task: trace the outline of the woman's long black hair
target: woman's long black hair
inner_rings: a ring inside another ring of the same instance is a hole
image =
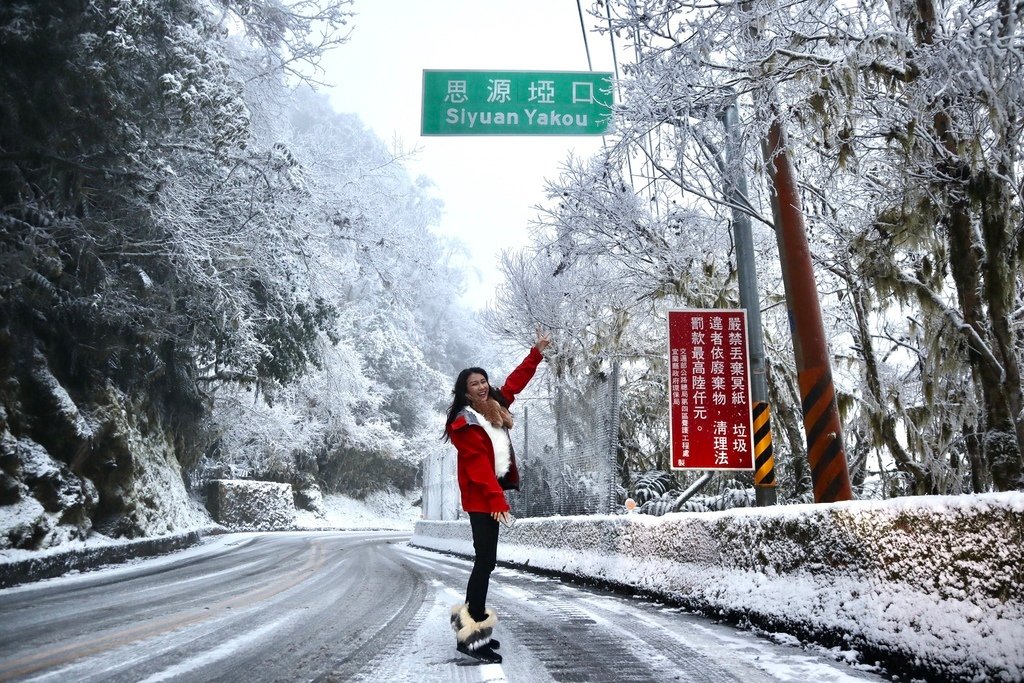
[[[447,412],[447,417],[442,440],[446,441],[450,440],[448,429],[460,413],[469,403],[467,399],[468,386],[468,377],[472,374],[482,374],[489,383],[489,395],[507,409],[509,405],[503,394],[490,383],[488,374],[484,369],[477,367],[470,367],[461,371],[456,379],[453,391],[453,401]]]

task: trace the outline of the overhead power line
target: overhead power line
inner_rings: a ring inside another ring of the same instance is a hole
[[[593,69],[589,47],[583,14],[580,0],[577,0],[577,4],[580,23],[587,60],[588,68],[589,71],[593,71]]]

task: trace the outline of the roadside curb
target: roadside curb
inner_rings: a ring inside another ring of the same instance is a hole
[[[115,543],[87,548],[77,548],[0,564],[0,589],[63,575],[73,571],[86,571],[109,565],[123,563],[132,559],[156,556],[185,549],[200,543],[204,536],[224,532],[216,528],[197,530],[185,533]]]
[[[124,542],[113,542],[88,548],[78,548],[49,552],[43,551],[37,556],[9,562],[0,562],[0,589],[12,587],[45,579],[58,577],[74,571],[88,571],[137,559],[162,555],[186,549],[200,543],[204,537],[238,531],[260,531],[256,529],[229,529],[219,525],[184,533],[147,538]],[[391,532],[412,535],[413,530],[383,527],[302,527],[289,526],[264,533],[306,531],[316,532],[333,531],[366,532]]]

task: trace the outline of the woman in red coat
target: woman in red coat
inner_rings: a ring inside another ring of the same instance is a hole
[[[452,609],[451,622],[457,636],[457,651],[489,662],[501,662],[501,656],[494,651],[500,645],[490,637],[497,620],[493,611],[485,607],[490,575],[495,567],[499,524],[510,522],[509,509],[504,490],[519,489],[519,476],[508,432],[513,423],[508,408],[532,378],[543,356],[542,352],[550,343],[548,336],[538,331],[536,343],[528,355],[509,376],[500,390],[491,386],[486,372],[478,366],[461,371],[455,383],[453,403],[448,411],[445,434],[458,451],[458,476],[463,508],[469,515],[475,551],[474,566],[467,585],[466,602]]]

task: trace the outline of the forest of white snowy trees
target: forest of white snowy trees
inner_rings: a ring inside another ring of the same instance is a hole
[[[621,366],[622,398],[618,456],[620,492],[644,502],[688,483],[668,470],[665,313],[669,308],[739,306],[719,111],[735,98],[740,112],[744,169],[751,192],[740,206],[754,221],[780,502],[809,501],[811,486],[765,159],[768,130],[783,130],[797,171],[829,339],[854,493],[861,498],[1021,489],[1024,447],[1021,132],[1024,91],[1019,1],[775,2],[595,1],[587,17],[597,36],[623,47],[613,134],[601,155],[551,169],[547,197],[540,197],[531,248],[504,255],[505,286],[482,315],[459,304],[466,282],[453,257],[460,247],[437,234],[442,208],[427,179],[411,177],[402,162],[406,152],[384,144],[354,115],[334,112],[316,85],[344,82],[345,73],[324,74],[319,60],[358,27],[358,7],[346,0],[13,0],[0,9],[0,548],[35,549],[89,535],[138,536],[174,527],[172,485],[197,492],[210,477],[245,476],[358,495],[388,486],[416,489],[421,459],[437,452],[451,379],[461,367],[496,358],[480,339],[523,347],[539,324],[555,339],[547,375],[569,404],[615,361]],[[752,479],[737,475],[714,486],[745,492]]]
[[[448,266],[452,246],[430,231],[441,211],[426,182],[408,177],[399,151],[389,149],[354,116],[334,112],[310,84],[323,76],[315,67],[324,50],[342,42],[350,29],[349,3],[130,1],[6,3],[0,11],[0,121],[0,226],[0,432],[3,436],[0,504],[19,511],[4,546],[32,547],[99,529],[111,535],[135,535],[148,529],[139,507],[166,505],[154,491],[148,504],[135,484],[155,450],[178,461],[183,479],[195,485],[205,476],[250,476],[361,494],[390,485],[413,489],[422,453],[441,447],[436,419],[476,324],[458,305],[462,275]]]

